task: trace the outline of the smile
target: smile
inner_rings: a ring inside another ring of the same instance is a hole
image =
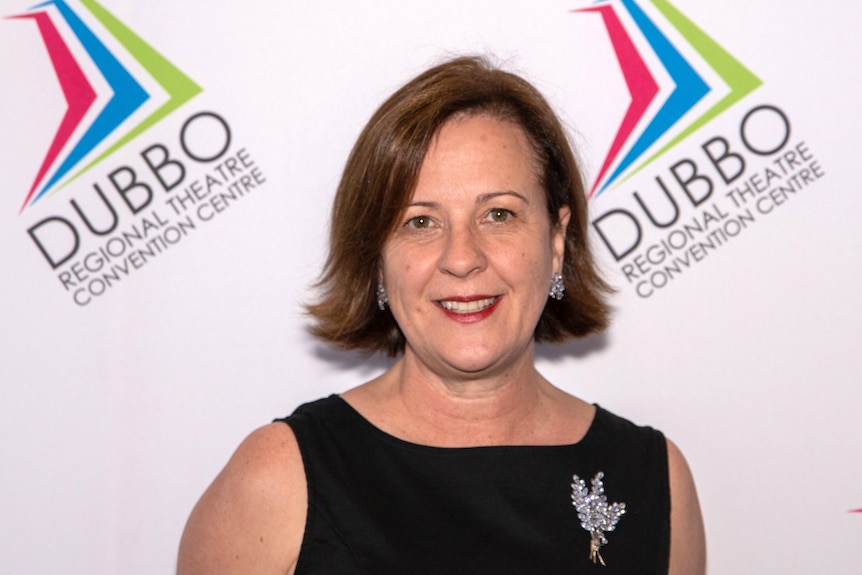
[[[479,312],[490,307],[497,301],[498,297],[492,297],[488,298],[480,299],[469,301],[461,301],[443,300],[439,301],[439,305],[448,311],[459,314],[467,314]]]

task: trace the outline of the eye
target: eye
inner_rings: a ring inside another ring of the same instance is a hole
[[[425,229],[430,227],[433,223],[432,219],[428,216],[420,215],[409,219],[404,226],[410,227],[416,229]]]
[[[502,208],[492,208],[488,213],[486,217],[489,221],[496,223],[502,223],[507,221],[515,216],[514,212],[508,209]]]

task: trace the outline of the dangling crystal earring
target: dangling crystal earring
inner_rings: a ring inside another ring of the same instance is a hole
[[[555,273],[552,279],[550,287],[549,296],[559,301],[563,299],[565,291],[565,287],[562,274],[558,273]]]
[[[379,283],[377,289],[377,300],[378,306],[380,310],[385,310],[388,302],[388,297],[385,286],[381,283]]]

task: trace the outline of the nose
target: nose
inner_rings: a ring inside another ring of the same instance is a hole
[[[444,273],[458,277],[465,277],[471,274],[484,269],[488,263],[478,233],[470,224],[450,228],[446,234],[444,247],[440,257],[439,268]]]

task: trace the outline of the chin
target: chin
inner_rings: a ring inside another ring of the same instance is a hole
[[[468,349],[461,348],[457,352],[449,354],[445,354],[441,356],[442,362],[453,370],[459,373],[477,376],[484,375],[497,369],[504,365],[510,365],[514,363],[514,359],[498,352],[495,353],[485,349],[478,349],[474,348]]]

